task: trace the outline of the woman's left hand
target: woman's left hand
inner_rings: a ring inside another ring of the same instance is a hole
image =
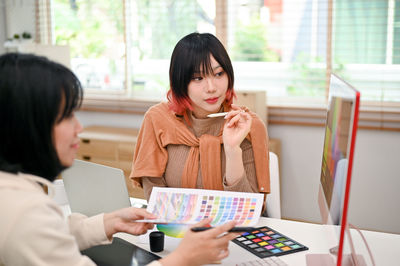
[[[249,132],[251,127],[252,122],[252,118],[250,114],[239,107],[233,104],[231,104],[232,110],[226,115],[225,119],[227,120],[224,126],[223,133],[223,138],[224,146],[225,150],[233,149],[239,147],[242,142]]]
[[[110,213],[104,213],[104,224],[106,235],[110,240],[115,233],[122,232],[134,235],[138,235],[146,233],[150,229],[154,228],[154,223],[135,222],[136,220],[145,219],[154,219],[157,217],[143,209],[131,207],[129,208],[120,209]]]

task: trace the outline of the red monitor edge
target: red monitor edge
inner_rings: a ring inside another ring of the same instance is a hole
[[[353,162],[354,151],[355,147],[355,143],[358,125],[359,112],[360,96],[360,92],[355,89],[356,95],[355,106],[355,110],[353,122],[352,133],[350,147],[349,161],[348,165],[345,192],[343,206],[343,212],[342,216],[340,234],[339,243],[339,247],[337,261],[337,266],[342,266],[343,251],[345,232],[348,226],[347,221],[347,217],[349,201],[350,193],[351,182]]]

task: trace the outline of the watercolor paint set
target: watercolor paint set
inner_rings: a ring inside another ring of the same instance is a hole
[[[244,232],[241,236],[239,236],[232,241],[252,253],[261,258],[272,256],[280,256],[300,251],[308,250],[308,247],[305,246],[282,234],[266,226],[257,228],[253,231]]]

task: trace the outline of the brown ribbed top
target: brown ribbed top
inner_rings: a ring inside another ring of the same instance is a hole
[[[131,175],[132,179],[142,182],[145,191],[145,195],[148,199],[153,186],[184,187],[190,187],[248,192],[262,192],[269,193],[269,179],[268,142],[265,127],[257,116],[253,116],[252,128],[248,137],[241,144],[243,162],[245,173],[235,184],[227,186],[225,182],[225,155],[222,142],[221,132],[224,122],[223,117],[200,119],[190,116],[190,126],[181,119],[165,112],[171,112],[167,107],[167,103],[161,103],[152,108],[147,112],[138,138]],[[259,144],[255,146],[259,157],[257,161],[252,143],[248,140],[252,140]],[[202,169],[207,171],[206,187]],[[187,143],[198,141],[197,147]],[[192,173],[196,173],[197,178],[191,179]],[[257,172],[262,174],[257,178]],[[197,166],[197,172],[193,172]]]

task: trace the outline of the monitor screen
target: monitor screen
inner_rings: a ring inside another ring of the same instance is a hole
[[[322,220],[324,224],[337,225],[332,227],[335,230],[334,237],[337,244],[337,265],[341,265],[341,261],[343,253],[343,247],[347,222],[347,213],[350,189],[353,155],[358,122],[358,118],[360,93],[347,83],[332,73],[330,82],[328,106],[325,127],[325,135],[320,180],[319,197],[318,197]]]

